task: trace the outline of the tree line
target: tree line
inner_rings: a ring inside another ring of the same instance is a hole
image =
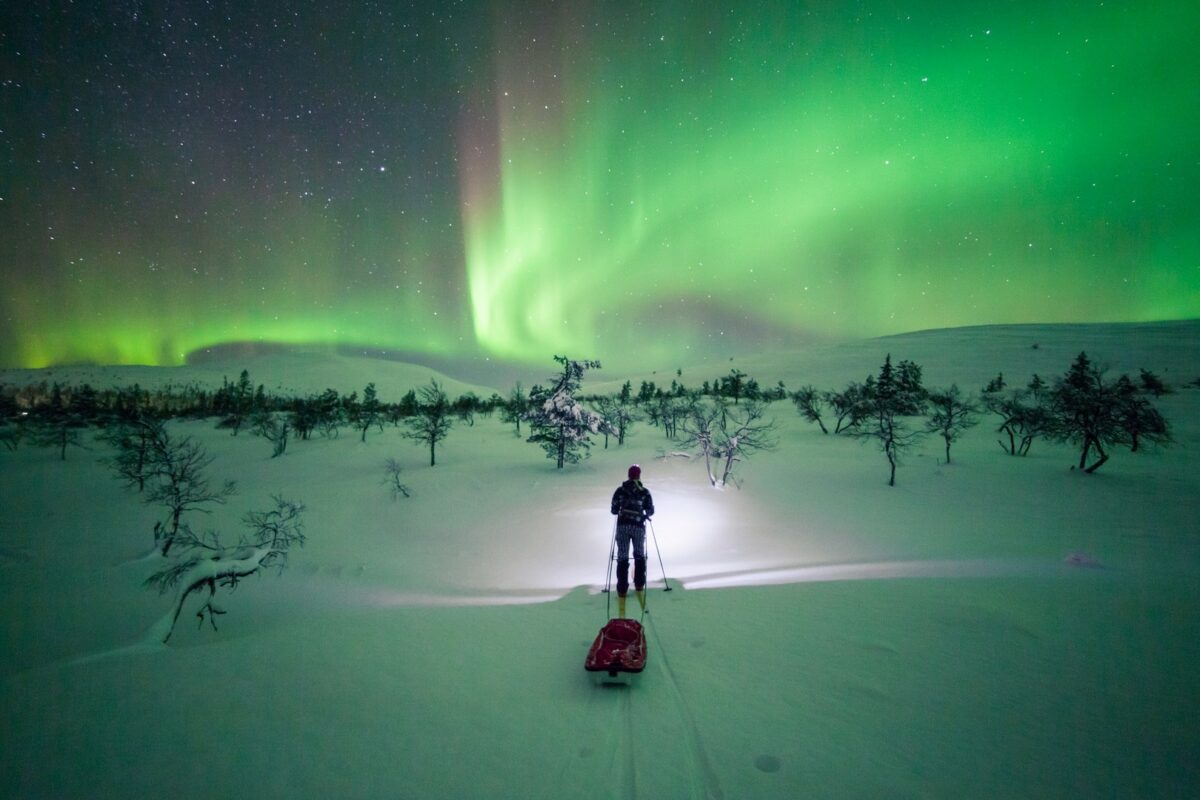
[[[922,436],[932,434],[942,437],[946,464],[951,461],[951,445],[985,413],[997,418],[998,445],[1011,456],[1025,456],[1036,439],[1070,444],[1079,448],[1078,469],[1091,474],[1107,462],[1115,446],[1125,446],[1135,452],[1147,444],[1166,444],[1172,441],[1168,423],[1151,401],[1170,391],[1158,376],[1142,368],[1137,383],[1125,373],[1113,380],[1082,351],[1064,374],[1048,382],[1035,373],[1024,387],[1011,387],[1001,373],[982,388],[979,396],[964,394],[955,383],[946,389],[929,390],[923,386],[921,366],[905,360],[894,366],[889,353],[878,373],[837,391],[820,391],[808,385],[791,396],[802,417],[819,426],[820,430],[876,442],[889,463],[889,485],[893,485],[901,454]]]
[[[0,442],[12,450],[23,440],[58,449],[64,459],[70,446],[83,446],[81,432],[91,425],[102,429],[141,419],[215,418],[217,426],[237,436],[245,430],[270,442],[273,456],[283,455],[291,439],[334,438],[348,428],[362,441],[390,425],[428,450],[430,467],[437,464],[437,450],[456,423],[472,426],[477,416],[498,413],[517,435],[542,448],[559,469],[587,457],[594,436],[620,446],[637,423],[658,428],[673,449],[702,457],[709,482],[718,488],[736,480],[736,466],[755,452],[775,447],[775,422],[766,415],[771,403],[790,398],[799,413],[823,432],[875,443],[887,460],[891,485],[904,452],[925,435],[941,437],[945,461],[950,463],[952,444],[986,414],[996,417],[997,444],[1010,456],[1026,455],[1037,439],[1069,443],[1079,447],[1078,468],[1091,474],[1108,461],[1115,446],[1138,449],[1171,441],[1169,426],[1151,401],[1170,391],[1156,375],[1143,369],[1136,380],[1125,374],[1112,380],[1082,352],[1063,375],[1048,381],[1035,374],[1026,385],[1014,387],[1000,374],[974,395],[957,387],[926,389],[921,366],[905,359],[894,365],[889,353],[878,372],[838,390],[821,390],[809,385],[789,393],[781,382],[765,391],[756,380],[737,369],[692,389],[681,383],[681,370],[666,388],[644,380],[636,390],[629,380],[613,395],[581,394],[585,372],[600,368],[599,362],[554,356],[559,371],[545,383],[527,390],[518,382],[505,398],[495,393],[484,399],[471,392],[452,399],[435,379],[389,403],[378,396],[374,382],[345,396],[332,389],[302,397],[275,396],[252,382],[247,371],[211,390],[192,383],[149,391],[138,386],[104,390],[44,383],[18,388],[0,387]]]

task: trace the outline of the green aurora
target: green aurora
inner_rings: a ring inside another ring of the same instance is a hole
[[[440,25],[461,44],[448,50],[430,41],[432,67],[426,82],[373,86],[376,104],[412,107],[412,92],[434,100],[418,123],[422,145],[406,148],[400,133],[388,158],[356,149],[337,120],[314,123],[276,157],[279,131],[256,126],[255,161],[218,126],[185,132],[191,167],[164,149],[170,137],[120,137],[101,104],[90,128],[66,138],[92,154],[80,171],[36,184],[30,159],[50,157],[37,139],[54,102],[31,110],[36,120],[9,132],[18,182],[4,192],[0,219],[14,234],[0,250],[0,366],[41,366],[65,362],[177,364],[194,352],[232,342],[351,346],[544,362],[558,351],[617,364],[679,362],[832,336],[871,336],[927,328],[994,323],[1140,321],[1200,317],[1200,164],[1193,143],[1200,121],[1200,56],[1191,41],[1200,8],[1188,3],[1026,3],[954,10],[928,1],[911,7],[886,4],[747,3],[730,10],[699,11],[693,3],[638,4],[636,12],[583,3],[479,6]],[[335,94],[347,49],[330,48],[318,86]],[[381,37],[358,43],[361,61],[391,53]],[[168,116],[155,130],[185,130]],[[10,89],[7,104],[34,102]]]

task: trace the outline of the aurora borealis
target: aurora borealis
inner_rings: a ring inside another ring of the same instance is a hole
[[[745,352],[764,343],[794,346],[814,336],[867,336],[944,326],[1020,322],[1138,321],[1200,317],[1200,160],[1193,143],[1200,128],[1200,55],[1191,41],[1200,9],[1186,2],[1015,2],[991,8],[918,3],[396,3],[51,3],[37,0],[1,11],[0,367],[72,362],[174,364],[205,348],[245,342],[348,346],[545,362],[553,352],[617,362]]]

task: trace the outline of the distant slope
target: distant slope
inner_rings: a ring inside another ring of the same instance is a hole
[[[77,385],[87,383],[99,389],[137,384],[145,388],[194,383],[218,388],[225,378],[236,382],[242,370],[247,370],[254,386],[263,385],[268,393],[285,396],[304,396],[332,388],[344,395],[357,391],[360,395],[368,383],[374,382],[380,398],[386,401],[396,401],[408,391],[437,380],[452,398],[471,391],[482,397],[490,396],[494,388],[453,379],[429,367],[377,358],[358,357],[326,352],[289,351],[221,360],[176,367],[120,366],[82,366],[0,371],[0,384],[26,385],[43,381]]]
[[[625,379],[631,380],[635,390],[643,379],[668,388],[674,379],[692,388],[727,375],[735,368],[752,377],[765,389],[782,380],[789,391],[808,384],[830,389],[875,373],[886,355],[891,354],[894,361],[909,360],[924,366],[926,386],[942,386],[956,381],[963,389],[977,390],[1000,371],[1012,383],[1023,385],[1035,372],[1047,379],[1063,374],[1079,351],[1086,351],[1093,362],[1107,368],[1113,377],[1125,372],[1136,378],[1141,367],[1156,373],[1169,384],[1177,386],[1200,378],[1200,320],[1127,324],[1038,324],[981,326],[927,330],[870,339],[825,343],[788,351],[765,351],[697,365],[681,365],[679,376],[674,367],[619,377],[604,370],[591,375],[585,390],[606,393],[617,390]]]
[[[789,391],[810,383],[820,388],[833,388],[876,372],[885,355],[922,364],[927,387],[954,383],[974,391],[1001,371],[1012,384],[1024,384],[1035,372],[1048,380],[1063,373],[1081,350],[1114,375],[1149,369],[1173,386],[1200,379],[1200,320],[1126,324],[1035,324],[982,326],[927,330],[871,339],[821,343],[793,350],[765,350],[718,361],[660,367],[649,365],[642,371],[592,370],[585,377],[585,393],[615,393],[627,379],[636,388],[645,380],[667,389],[673,380],[694,388],[740,370],[768,389],[782,380]],[[485,398],[495,392],[506,396],[518,379],[526,389],[536,383],[547,384],[558,370],[548,351],[544,369],[469,359],[439,358],[430,366],[401,361],[395,357],[283,349],[276,352],[248,355],[226,354],[182,367],[94,366],[59,367],[36,370],[0,370],[0,384],[21,385],[43,381],[71,384],[89,383],[98,388],[137,384],[149,388],[186,382],[219,387],[223,379],[236,380],[242,369],[248,370],[253,383],[279,395],[305,395],[333,388],[345,395],[374,382],[381,398],[393,402],[409,390],[437,379],[452,397],[471,391]],[[585,359],[593,354],[577,353],[570,356]]]

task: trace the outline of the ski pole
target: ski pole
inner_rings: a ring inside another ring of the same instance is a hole
[[[647,517],[647,521],[649,524],[652,537],[662,572],[665,586],[664,591],[671,591],[672,589],[668,581],[663,564],[661,554],[653,524],[651,520]]]
[[[606,594],[610,592],[611,584],[612,564],[615,558],[616,536],[617,532],[616,523],[614,520],[614,529],[612,539],[610,543],[610,552],[608,560],[608,567],[606,573],[606,578],[605,585],[603,590]]]
[[[604,590],[603,590],[606,595],[606,616],[610,616],[611,608],[611,585],[613,566],[615,555],[616,539],[617,529],[616,520],[614,520],[614,528],[606,572],[606,578]]]

